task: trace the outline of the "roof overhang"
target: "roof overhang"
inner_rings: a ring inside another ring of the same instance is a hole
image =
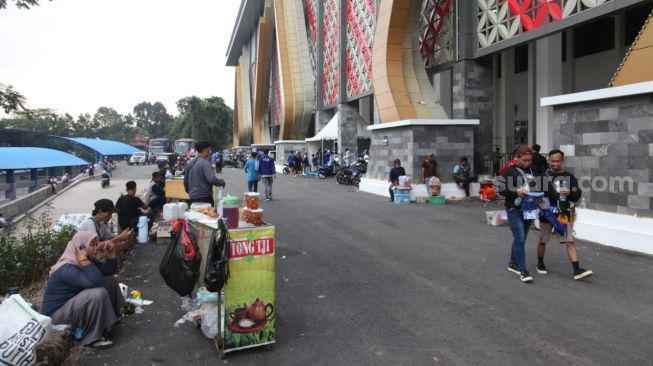
[[[257,23],[264,10],[265,0],[241,0],[241,3],[231,36],[226,56],[227,56],[227,66],[238,66],[238,60],[242,52],[242,48],[251,38],[252,33],[256,30]]]

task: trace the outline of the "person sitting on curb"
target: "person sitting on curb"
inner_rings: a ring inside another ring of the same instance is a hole
[[[467,201],[471,200],[470,199],[470,189],[469,187],[470,183],[476,181],[471,175],[471,167],[469,166],[467,157],[462,157],[457,165],[453,168],[453,176],[456,183],[460,188],[464,189]]]
[[[120,315],[120,309],[125,302],[117,282],[113,276],[117,271],[117,264],[115,246],[110,240],[100,243],[97,234],[85,231],[79,231],[69,242],[60,258],[50,270],[41,309],[42,314],[51,317],[54,324],[69,324],[74,330],[82,326],[83,334],[81,341],[82,345],[100,349],[112,347],[113,342],[105,338],[105,334],[109,332]],[[106,261],[102,262],[94,259],[97,250],[104,250],[107,254]]]
[[[152,178],[147,192],[148,204],[151,209],[154,216],[155,216],[161,212],[166,200],[165,197],[165,190],[163,184],[163,176],[160,171],[156,171],[152,173]]]
[[[390,183],[389,189],[390,197],[390,202],[394,202],[394,191],[395,187],[399,184],[399,177],[406,175],[405,169],[401,165],[400,159],[395,159],[394,162],[393,167],[390,171],[388,180]]]
[[[108,241],[117,246],[117,251],[120,251],[123,247],[124,242],[129,239],[130,233],[128,229],[123,230],[119,235],[113,235],[107,224],[115,211],[115,207],[112,201],[108,199],[100,199],[94,203],[94,209],[92,212],[92,216],[82,223],[78,230],[79,231],[86,231],[97,235],[102,242]],[[106,253],[102,250],[98,250],[96,254],[96,259],[102,261],[105,259]]]

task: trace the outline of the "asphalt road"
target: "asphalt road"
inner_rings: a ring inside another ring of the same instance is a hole
[[[534,274],[536,235],[531,231],[527,245],[528,264],[536,280],[526,285],[506,269],[511,239],[508,228],[486,226],[483,206],[476,202],[457,202],[441,206],[412,204],[405,206],[395,205],[380,197],[354,191],[351,187],[337,185],[334,179],[322,180],[279,176],[274,185],[274,201],[264,202],[265,220],[276,225],[277,313],[277,342],[271,350],[254,349],[229,354],[225,361],[220,361],[211,341],[190,323],[175,329],[172,324],[183,315],[177,295],[165,286],[157,271],[165,246],[152,244],[135,246],[120,280],[142,290],[145,298],[155,301],[143,314],[132,315],[119,324],[113,332],[114,348],[98,351],[84,349],[69,362],[79,365],[210,365],[218,363],[241,365],[621,365],[653,365],[653,257],[579,241],[578,246],[582,266],[595,271],[595,275],[581,282],[573,281],[565,247],[551,242],[546,259],[549,275]],[[244,172],[224,169],[228,192],[238,194],[246,191]],[[151,169],[127,168],[116,172],[144,179]]]

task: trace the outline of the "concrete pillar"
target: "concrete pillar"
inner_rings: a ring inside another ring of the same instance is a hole
[[[357,130],[358,120],[362,118],[358,113],[358,108],[356,108],[346,104],[340,104],[338,107],[339,116],[338,121],[338,152],[340,159],[339,163],[342,164],[342,159],[345,149],[349,148],[353,155],[357,149]]]
[[[553,107],[540,107],[540,99],[544,97],[553,96],[562,94],[562,72],[563,74],[561,49],[562,45],[562,35],[559,33],[535,41],[536,54],[537,56],[535,75],[536,75],[535,90],[536,95],[535,102],[536,117],[535,124],[535,138],[534,142],[542,146],[542,152],[549,152],[553,147],[553,126],[554,118]]]
[[[453,67],[453,105],[452,109],[453,119],[478,119],[480,124],[474,127],[474,156],[470,158],[473,170],[476,174],[483,174],[488,173],[484,163],[490,156],[493,151],[493,110],[492,105],[494,88],[493,87],[493,73],[491,56],[482,59],[472,60],[462,60],[455,63]]]
[[[28,190],[30,193],[34,191],[38,188],[38,169],[30,169],[30,180],[31,184]]]
[[[67,166],[66,168],[65,166],[65,173],[69,175],[72,179],[73,172],[73,168],[71,166]]]
[[[15,183],[14,170],[6,170],[6,183],[9,187],[9,188],[5,193],[5,198],[10,199],[15,199],[16,197]]]

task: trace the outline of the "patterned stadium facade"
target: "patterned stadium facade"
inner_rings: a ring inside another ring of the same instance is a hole
[[[651,1],[620,0],[272,0],[242,0],[227,54],[227,64],[236,68],[234,128],[234,146],[303,140],[317,134],[335,115],[341,131],[346,123],[376,125],[392,124],[401,121],[431,121],[454,126],[462,120],[472,151],[456,142],[449,145],[451,154],[469,152],[478,168],[496,148],[508,153],[518,144],[540,143],[545,149],[554,147],[552,109],[539,106],[539,98],[606,87],[632,42],[628,34],[640,28],[651,8]],[[357,149],[355,137],[339,136],[340,147]],[[371,128],[373,146],[375,130],[392,137],[394,131]],[[444,131],[426,133],[435,139]],[[343,120],[353,112],[358,116]],[[432,149],[423,142],[423,150]]]

